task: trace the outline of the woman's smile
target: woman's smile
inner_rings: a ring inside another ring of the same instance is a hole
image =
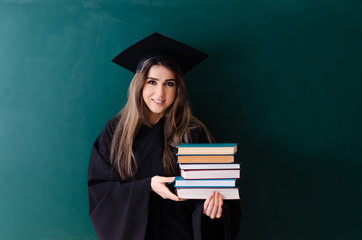
[[[155,103],[160,105],[164,103],[166,101],[164,100],[159,100],[153,99],[153,100]]]

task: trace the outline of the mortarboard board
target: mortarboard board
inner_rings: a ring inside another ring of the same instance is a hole
[[[113,62],[121,66],[134,73],[139,72],[145,62],[149,59],[153,57],[164,56],[168,57],[175,61],[179,66],[181,70],[184,74],[198,64],[204,60],[208,55],[183,43],[182,43],[158,33],[154,33],[152,34],[129,47],[116,56],[112,61]]]

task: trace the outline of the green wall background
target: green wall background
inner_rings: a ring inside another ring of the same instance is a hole
[[[191,0],[175,1],[159,0],[87,1],[1,0],[0,7],[0,239],[96,239],[88,214],[86,178],[87,166],[92,143],[108,119],[118,112],[125,101],[127,88],[132,74],[109,62],[117,53],[134,42],[156,31],[196,47],[210,54],[209,58],[186,76],[194,113],[209,127],[218,142],[238,142],[239,149],[237,158],[242,164],[243,178],[240,182],[243,216],[239,239],[257,240],[340,239],[362,239],[362,231],[361,148],[362,90],[362,2],[355,0],[286,1],[282,0]]]

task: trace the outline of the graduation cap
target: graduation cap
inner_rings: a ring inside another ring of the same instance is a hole
[[[139,72],[142,68],[145,62],[152,58],[157,57],[164,57],[169,58],[176,62],[179,66],[181,70],[184,74],[198,64],[208,57],[208,55],[183,43],[179,42],[175,40],[160,34],[156,32],[141,40],[128,48],[115,57],[112,61],[113,62],[121,66],[134,73]]]

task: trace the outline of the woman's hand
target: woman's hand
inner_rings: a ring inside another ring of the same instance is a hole
[[[166,184],[175,180],[175,177],[167,177],[155,176],[151,178],[151,190],[158,194],[160,196],[164,199],[170,199],[176,201],[180,201],[180,198],[169,190],[166,186]]]
[[[203,213],[210,217],[212,219],[216,218],[220,218],[222,215],[223,196],[220,193],[216,192],[212,192],[212,193],[205,201],[203,209]]]

